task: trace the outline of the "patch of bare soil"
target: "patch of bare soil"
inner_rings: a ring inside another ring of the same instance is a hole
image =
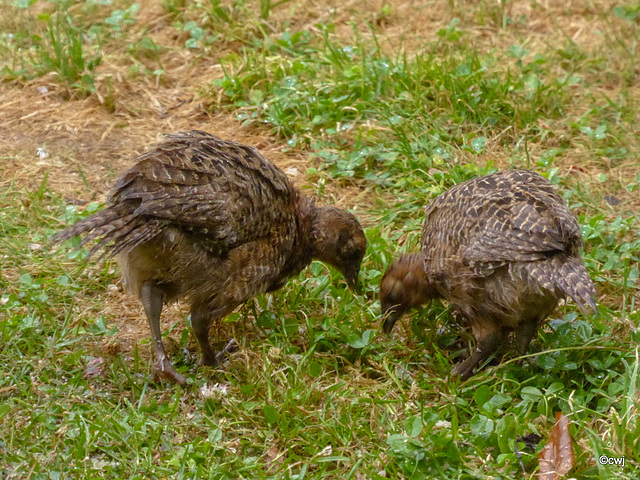
[[[3,133],[0,142],[4,158],[0,167],[5,182],[10,179],[31,188],[37,186],[45,174],[48,174],[48,184],[51,189],[72,199],[84,199],[98,195],[104,198],[117,176],[129,167],[146,146],[154,142],[158,133],[168,133],[182,130],[199,129],[214,133],[220,137],[254,145],[282,169],[297,167],[302,170],[305,162],[301,155],[285,155],[276,141],[269,136],[251,133],[241,128],[233,118],[225,114],[209,115],[196,99],[197,86],[180,84],[167,88],[144,85],[137,88],[129,84],[130,90],[121,95],[119,102],[127,106],[111,113],[93,97],[83,100],[64,100],[57,85],[40,80],[21,88],[5,84],[0,85],[0,115],[3,119]]]

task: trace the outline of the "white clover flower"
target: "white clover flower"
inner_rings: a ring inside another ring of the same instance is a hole
[[[228,394],[228,389],[227,385],[222,385],[224,384],[217,383],[211,386],[205,383],[201,388],[201,395],[205,398],[210,398],[215,400],[219,400]]]

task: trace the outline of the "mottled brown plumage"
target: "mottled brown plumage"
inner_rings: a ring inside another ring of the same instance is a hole
[[[464,361],[455,367],[454,372],[465,378],[499,346],[508,331],[515,331],[516,348],[521,355],[525,352],[539,325],[554,309],[559,299],[571,296],[586,315],[586,305],[596,311],[594,286],[579,255],[582,242],[578,223],[548,180],[534,172],[523,170],[510,170],[463,182],[431,201],[427,207],[420,252],[402,256],[392,263],[381,280],[380,295],[384,318],[383,329],[388,333],[405,311],[438,298],[444,299],[469,321],[477,344],[474,352]]]
[[[83,243],[99,239],[92,252],[104,246],[107,255],[118,255],[126,288],[141,299],[152,331],[156,360],[153,372],[162,377],[185,384],[185,378],[177,372],[166,356],[161,338],[159,320],[163,303],[185,297],[191,306],[191,322],[202,352],[202,363],[212,365],[217,361],[208,340],[209,327],[214,320],[225,317],[239,305],[259,293],[276,290],[316,258],[328,263],[342,272],[351,288],[355,286],[367,243],[358,220],[348,212],[332,207],[320,208],[293,186],[285,174],[252,147],[223,140],[199,130],[164,136],[163,140],[138,158],[134,166],[119,178],[105,209],[58,233],[54,239],[59,242],[86,233]]]

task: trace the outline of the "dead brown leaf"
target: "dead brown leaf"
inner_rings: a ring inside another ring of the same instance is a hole
[[[104,366],[104,360],[102,357],[98,357],[91,360],[87,363],[85,367],[84,378],[87,379],[94,378],[102,375]]]
[[[538,475],[540,480],[558,480],[564,475],[568,473],[575,463],[575,458],[573,449],[572,440],[569,429],[569,422],[568,418],[560,412],[556,412],[556,422],[551,432],[551,437],[539,455],[539,473]]]

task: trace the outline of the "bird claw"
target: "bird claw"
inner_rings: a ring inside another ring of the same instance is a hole
[[[161,359],[156,360],[152,368],[152,374],[155,381],[163,380],[167,380],[174,383],[177,383],[183,386],[187,384],[186,377],[183,375],[177,372],[171,362],[166,358],[166,357]]]
[[[204,352],[200,361],[200,365],[215,366],[220,364],[227,360],[227,354],[231,353],[237,350],[238,348],[237,342],[232,338],[228,343],[223,350],[214,355],[212,353],[206,354]]]
[[[224,349],[216,354],[216,361],[220,363],[226,360],[227,358],[227,354],[235,352],[238,348],[238,344],[236,343],[235,339],[232,338],[225,347]]]
[[[463,382],[470,378],[473,374],[474,365],[465,364],[464,360],[463,362],[457,364],[452,367],[451,372],[451,377],[458,377]]]

